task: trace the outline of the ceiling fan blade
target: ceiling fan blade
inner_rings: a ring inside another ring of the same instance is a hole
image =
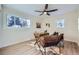
[[[57,9],[52,9],[54,10],[45,11],[48,12],[53,12],[59,10]]]
[[[44,12],[42,11],[34,11],[37,12]]]
[[[44,14],[44,13],[43,11],[40,15],[40,16]]]
[[[48,4],[45,5],[45,10],[48,9]]]
[[[47,11],[47,15],[50,16],[50,15]]]

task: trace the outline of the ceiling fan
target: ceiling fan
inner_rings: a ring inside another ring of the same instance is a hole
[[[49,12],[54,12],[58,10],[59,9],[48,10],[48,4],[45,4],[45,7],[43,11],[34,11],[36,12],[40,12],[41,13],[40,16],[44,14],[48,15],[49,16],[50,16]]]

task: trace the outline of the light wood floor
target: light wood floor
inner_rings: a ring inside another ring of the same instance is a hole
[[[68,41],[65,41],[64,44],[64,53],[62,54],[69,55],[78,55],[79,53],[79,47],[77,43]]]
[[[41,55],[41,52],[35,48],[35,47],[30,45],[30,44],[32,41],[28,42],[24,42],[10,46],[2,48],[0,48],[0,54],[3,55]],[[63,54],[66,55],[78,55],[79,53],[79,48],[77,44],[78,43],[67,41],[65,41],[64,44],[64,50]]]

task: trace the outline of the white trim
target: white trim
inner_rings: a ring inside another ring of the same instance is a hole
[[[27,40],[21,40],[23,41],[19,40],[14,42],[11,42],[7,44],[0,45],[0,49],[1,48],[13,45],[17,44],[22,42],[29,41],[29,39]]]

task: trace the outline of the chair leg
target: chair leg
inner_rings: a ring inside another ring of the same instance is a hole
[[[35,46],[38,42],[38,39],[36,37],[35,41],[36,40],[34,44]]]
[[[44,48],[44,53],[46,56],[47,53],[46,48]]]
[[[35,46],[37,42],[35,42],[34,44]]]
[[[54,49],[50,47],[50,49],[54,51],[53,54],[58,55],[59,55]],[[55,52],[55,53],[54,54],[54,52]]]
[[[38,43],[37,44],[38,46],[40,51],[42,54],[43,56],[44,54],[40,47]]]
[[[59,53],[62,54],[63,48],[61,47],[59,47]]]

